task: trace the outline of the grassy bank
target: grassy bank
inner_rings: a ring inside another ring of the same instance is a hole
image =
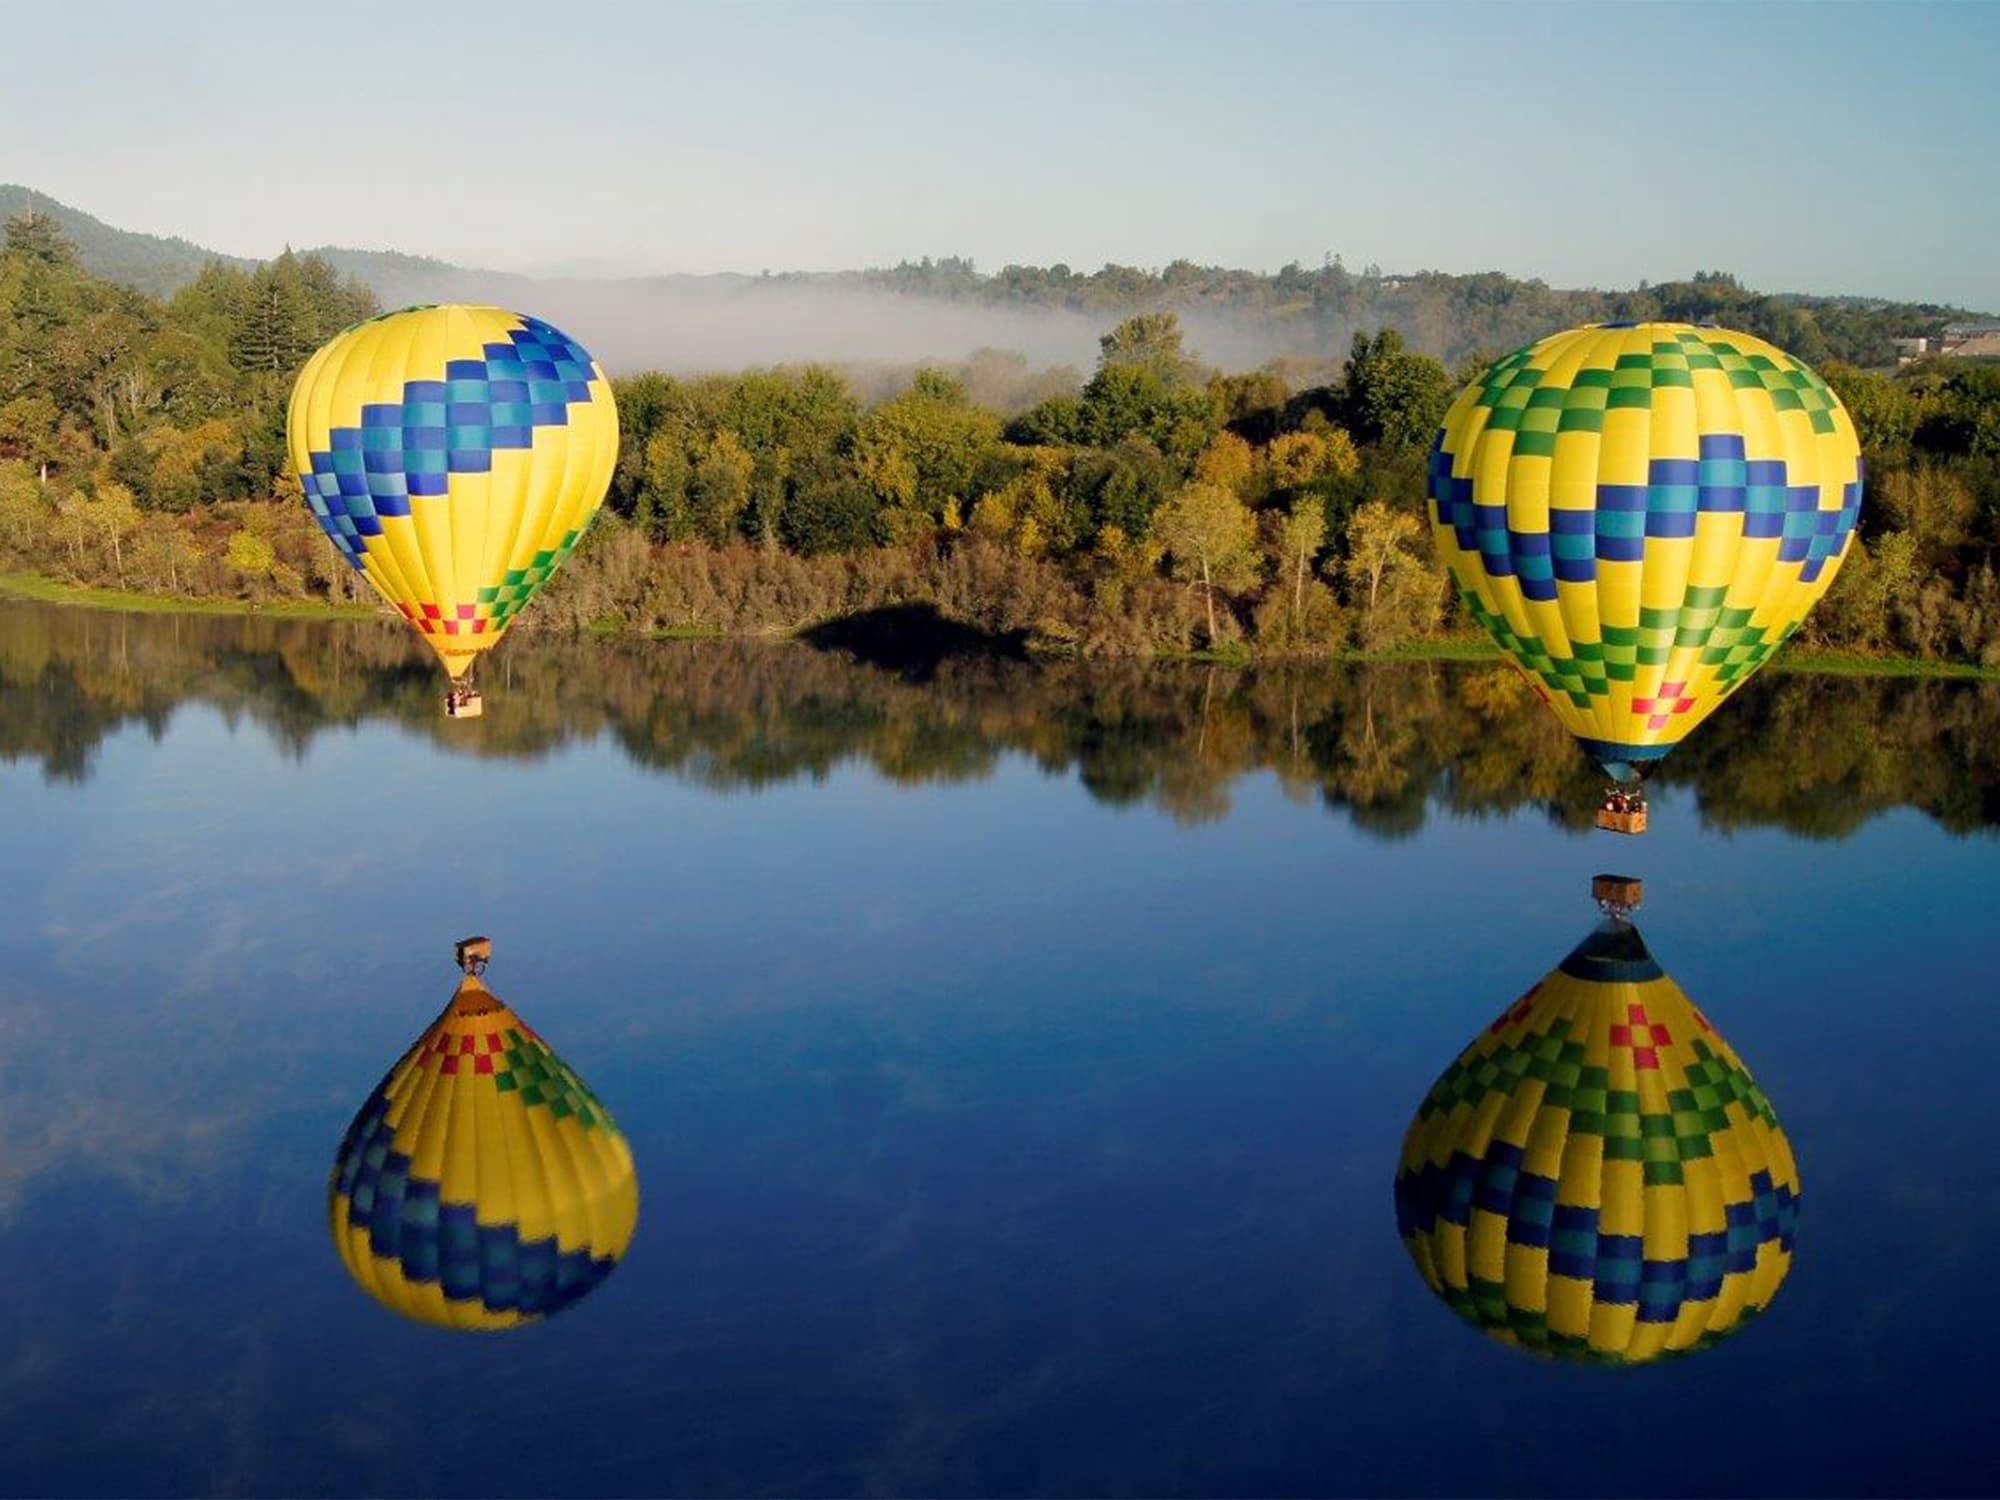
[[[313,601],[258,601],[210,597],[190,598],[64,583],[32,572],[0,573],[0,596],[86,608],[138,613],[339,620],[392,619],[384,608],[362,604],[335,604]],[[1795,646],[1783,650],[1770,664],[1773,671],[1893,678],[2000,680],[2000,666]],[[1346,649],[1332,659],[1352,663],[1504,661],[1498,645],[1478,637],[1453,636],[1412,642],[1384,650]],[[654,640],[795,639],[808,635],[813,627],[787,633],[767,631],[728,632],[718,627],[680,626],[633,633],[598,621],[590,633],[607,640],[637,633]],[[1238,667],[1287,658],[1281,653],[1259,653],[1240,642],[1223,649],[1156,653],[1155,659]],[[1057,648],[1044,654],[1069,654]]]
[[[0,573],[0,596],[12,597],[87,608],[149,614],[256,615],[274,618],[329,619],[371,619],[387,617],[383,608],[365,605],[339,605],[315,601],[281,601],[265,602],[219,598],[187,598],[117,589],[68,584],[33,573]]]

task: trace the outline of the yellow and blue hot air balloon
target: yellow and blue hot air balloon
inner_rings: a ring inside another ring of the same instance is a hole
[[[610,384],[588,354],[564,333],[537,319],[488,306],[440,305],[405,309],[369,320],[336,336],[310,359],[297,378],[287,415],[290,454],[309,507],[340,552],[433,647],[456,685],[574,548],[606,494],[618,451],[617,417]]]
[[[1835,393],[1803,363],[1753,336],[1706,326],[1659,322],[1597,325],[1558,333],[1500,360],[1455,399],[1432,449],[1429,483],[1434,539],[1467,607],[1518,664],[1563,724],[1616,781],[1630,784],[1706,717],[1792,634],[1838,572],[1860,511],[1863,472],[1854,427]]]
[[[412,1320],[466,1330],[502,1330],[559,1313],[596,1288],[622,1259],[637,1226],[638,1190],[630,1148],[602,1104],[534,1031],[485,987],[473,969],[484,968],[484,939],[460,946],[467,974],[444,1011],[387,1075],[352,1123],[337,1155],[330,1182],[331,1229],[338,1252],[355,1280],[375,1299]]]
[[[1394,1192],[1399,1233],[1429,1286],[1469,1322],[1504,1342],[1587,1363],[1637,1363],[1708,1347],[1766,1308],[1791,1268],[1800,1181],[1791,1148],[1768,1101],[1729,1046],[1655,961],[1634,925],[1615,912],[1553,971],[1495,1019],[1433,1086],[1406,1135]]]

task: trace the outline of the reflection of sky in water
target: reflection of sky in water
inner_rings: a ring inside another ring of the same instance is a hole
[[[1431,821],[1416,837],[1386,843],[1252,775],[1222,821],[1185,827],[1153,807],[1115,808],[1009,754],[986,779],[900,788],[859,767],[730,797],[634,766],[607,740],[572,744],[535,763],[443,757],[428,738],[381,722],[319,735],[300,760],[192,705],[157,743],[130,725],[102,744],[87,783],[51,784],[26,760],[0,771],[0,1490],[301,1492],[1703,1490],[1984,1489],[1983,1352],[2000,1330],[1982,1249],[1996,1239],[1990,903],[2000,848],[1894,811],[1838,844],[1702,832],[1685,793],[1669,792],[1642,844],[1563,836],[1537,816]],[[1797,1265],[1767,1317],[1715,1352],[1641,1372],[1548,1367],[1484,1342],[1429,1296],[1396,1242],[1389,1192],[1402,1130],[1425,1088],[1468,1038],[1588,929],[1587,876],[1608,863],[1648,878],[1647,939],[1768,1090],[1800,1155],[1805,1201]],[[450,940],[483,929],[499,944],[491,981],[603,1097],[633,1141],[644,1207],[630,1258],[599,1294],[548,1327],[481,1341],[399,1323],[349,1285],[324,1234],[325,1171],[353,1109],[451,992]]]

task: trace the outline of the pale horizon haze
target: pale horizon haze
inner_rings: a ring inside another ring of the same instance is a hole
[[[1270,271],[1289,261],[1539,276],[1558,286],[1624,286],[1721,268],[1762,289],[1892,296],[2000,310],[1994,68],[2000,60],[2000,7],[1992,4],[856,4],[620,5],[62,6],[3,1],[0,24],[17,61],[0,96],[0,180],[23,183],[112,223],[251,257],[320,244],[402,251],[495,270],[582,274],[844,269],[960,254],[990,272],[1008,263],[1159,266],[1177,258]]]

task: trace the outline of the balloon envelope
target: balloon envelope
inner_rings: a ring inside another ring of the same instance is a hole
[[[527,1025],[475,978],[468,975],[443,1013],[387,1075],[352,1123],[335,1161],[330,1187],[331,1228],[336,1246],[353,1278],[376,1299],[413,1320],[461,1329],[499,1330],[561,1311],[598,1286],[622,1258],[636,1227],[639,1195],[628,1142],[593,1095]]]
[[[310,359],[297,378],[287,415],[290,455],[308,506],[344,557],[420,632],[456,679],[495,641],[574,547],[603,499],[617,455],[617,418],[609,383],[585,350],[541,320],[491,307],[443,305],[407,309],[369,320],[336,336]]]
[[[1752,335],[1679,323],[1603,324],[1561,332],[1505,357],[1457,396],[1432,449],[1429,482],[1434,539],[1466,605],[1535,684],[1558,718],[1606,768],[1622,778],[1664,755],[1787,639],[1831,582],[1846,553],[1861,504],[1862,470],[1855,430],[1836,394],[1804,364]]]
[[[1462,1316],[1500,1340],[1583,1362],[1634,1363],[1708,1346],[1766,1307],[1790,1268],[1799,1200],[1797,1165],[1769,1103],[1729,1046],[1654,960],[1632,924],[1612,918],[1486,1029],[1433,1086],[1406,1135],[1394,1192],[1399,1231],[1425,1281]]]

